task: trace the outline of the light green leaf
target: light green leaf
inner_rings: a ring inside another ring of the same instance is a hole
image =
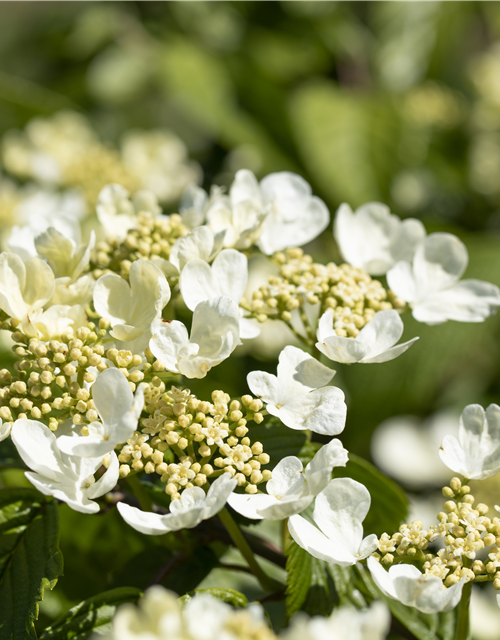
[[[131,587],[122,587],[101,593],[80,603],[71,609],[43,632],[39,640],[83,640],[89,637],[95,631],[103,631],[108,628],[118,606],[127,602],[137,603],[142,594],[141,590]]]
[[[9,488],[0,491],[0,599],[2,614],[0,621],[0,640],[14,640],[37,639],[34,623],[38,615],[38,602],[42,600],[45,587],[52,590],[62,572],[63,560],[58,546],[59,532],[57,503],[51,499],[46,499],[36,490],[24,488]]]
[[[379,537],[383,532],[395,532],[408,514],[408,503],[405,493],[396,483],[381,472],[373,465],[362,458],[350,453],[346,467],[339,467],[334,469],[334,477],[349,477],[363,484],[371,494],[371,508],[363,524],[365,534],[376,533]]]

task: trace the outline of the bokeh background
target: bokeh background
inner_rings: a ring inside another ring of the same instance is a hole
[[[0,174],[0,221],[4,237],[13,223],[15,193],[30,186],[34,176],[17,169],[7,146],[32,119],[70,110],[87,117],[101,145],[100,157],[87,159],[86,170],[69,184],[83,190],[90,214],[99,188],[121,176],[115,165],[124,137],[135,129],[173,132],[184,144],[187,157],[183,160],[203,186],[230,184],[237,169],[249,168],[259,177],[286,169],[302,174],[333,213],[344,200],[354,207],[371,200],[386,202],[397,215],[419,217],[430,231],[450,231],[464,240],[471,256],[466,275],[500,284],[500,6],[495,2],[250,2],[38,2],[0,3],[0,135],[3,147],[3,168]],[[500,315],[478,325],[451,323],[430,328],[405,317],[405,339],[419,334],[420,340],[405,356],[381,366],[340,367],[335,380],[346,392],[349,418],[342,438],[347,449],[375,461],[413,493],[415,504],[434,500],[441,478],[437,450],[444,420],[453,422],[466,404],[500,402]],[[119,549],[113,538],[113,515],[89,518],[83,541],[62,536],[67,576],[60,581],[57,597],[48,597],[41,616],[46,621],[101,587],[129,583],[139,555],[152,556],[143,539],[130,530]],[[262,341],[214,370],[195,390],[202,394],[219,387],[236,396],[246,392],[246,372],[257,367],[273,370],[280,338],[289,339],[282,329],[274,327],[271,343]],[[339,260],[330,228],[307,249],[319,261]],[[372,435],[381,422],[396,417],[390,426],[371,448]],[[180,193],[174,190],[165,201],[166,211],[175,211]],[[486,486],[491,502],[500,502],[496,483]],[[63,520],[67,531],[72,530],[74,514],[66,509]],[[488,622],[475,636],[488,639]],[[1,358],[8,364],[10,356],[6,350]]]

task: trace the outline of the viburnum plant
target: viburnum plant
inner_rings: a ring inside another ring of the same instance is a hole
[[[427,234],[421,221],[401,220],[380,203],[368,203],[354,212],[343,204],[335,216],[333,231],[345,264],[318,264],[299,247],[317,237],[331,223],[328,209],[300,176],[286,172],[271,174],[259,183],[250,171],[240,170],[227,193],[215,186],[209,194],[194,185],[186,190],[178,214],[164,215],[153,192],[143,190],[132,195],[120,184],[108,184],[99,194],[96,209],[100,226],[83,246],[51,225],[34,237],[30,256],[7,251],[0,255],[1,328],[11,334],[16,361],[12,370],[0,370],[0,439],[11,438],[33,489],[23,487],[0,490],[0,599],[4,613],[0,626],[0,638],[35,638],[34,621],[45,588],[54,589],[63,567],[58,544],[57,507],[62,503],[90,518],[116,508],[125,526],[158,540],[173,553],[165,566],[156,566],[144,597],[136,588],[122,588],[98,594],[67,612],[41,635],[43,639],[89,638],[95,631],[114,639],[266,640],[276,637],[258,603],[247,605],[245,596],[227,588],[192,591],[177,596],[159,586],[169,572],[208,546],[220,558],[230,544],[238,549],[247,565],[238,568],[254,575],[266,593],[262,600],[285,600],[289,624],[279,636],[289,640],[380,639],[387,637],[391,615],[419,639],[467,639],[470,590],[475,582],[490,582],[500,591],[500,519],[483,504],[476,504],[467,482],[490,477],[500,471],[500,407],[471,405],[463,411],[458,438],[447,436],[439,453],[455,476],[443,490],[446,501],[434,525],[425,530],[421,522],[402,523],[399,511],[392,522],[397,529],[378,535],[362,527],[377,491],[388,506],[401,499],[399,490],[367,462],[349,454],[337,437],[344,430],[347,410],[343,392],[331,383],[335,373],[331,363],[380,365],[404,354],[418,338],[401,343],[405,313],[426,324],[484,321],[500,307],[500,290],[488,282],[461,279],[469,258],[464,244],[450,233]],[[200,398],[189,389],[271,321],[286,324],[297,340],[280,351],[276,374],[253,370],[237,398],[220,389]],[[248,257],[260,251],[276,266],[267,283],[248,293]],[[262,520],[282,521],[282,549],[273,545],[249,527]],[[286,574],[268,570],[269,562],[286,569]]]

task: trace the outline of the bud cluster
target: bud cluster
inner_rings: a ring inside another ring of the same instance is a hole
[[[356,337],[360,329],[372,319],[377,311],[401,307],[405,304],[395,298],[391,292],[387,292],[379,281],[373,280],[365,271],[346,264],[338,266],[332,262],[325,265],[314,263],[312,257],[306,254],[298,247],[274,254],[273,260],[279,267],[279,274],[268,278],[268,285],[263,286],[253,293],[251,302],[242,301],[242,306],[261,322],[271,318],[290,322],[294,309],[302,310],[304,304],[320,304],[320,314],[329,309],[333,309],[334,317],[334,325],[337,335],[345,337]]]
[[[124,240],[109,239],[105,242],[99,242],[96,246],[91,259],[90,267],[96,279],[106,272],[110,271],[120,274],[123,278],[128,279],[130,268],[133,261],[140,259],[154,260],[156,258],[168,259],[173,245],[178,238],[187,234],[188,230],[182,222],[181,215],[173,214],[169,216],[155,216],[147,212],[140,212],[137,216],[137,226],[129,230]]]
[[[12,338],[15,343],[12,349],[18,359],[14,365],[14,375],[4,368],[0,372],[0,417],[5,421],[10,422],[20,418],[45,421],[52,430],[56,430],[59,424],[72,417],[74,424],[96,421],[98,417],[88,387],[95,379],[97,374],[108,367],[104,359],[105,349],[101,341],[106,332],[104,328],[97,329],[94,322],[74,330],[70,327],[60,338],[44,343],[35,338],[30,338],[21,332],[18,320],[12,319],[2,323],[2,329],[12,330]]]
[[[474,507],[475,499],[470,492],[470,487],[456,477],[450,481],[450,486],[443,487],[443,494],[446,499],[443,510],[437,517],[439,524],[423,531],[421,521],[414,522],[410,525],[402,525],[397,533],[391,536],[383,533],[379,542],[379,553],[374,555],[384,564],[389,565],[408,558],[423,562],[424,575],[433,575],[442,579],[446,587],[451,587],[464,577],[466,581],[493,581],[494,588],[500,590],[500,518],[487,516],[490,508],[481,502]],[[445,547],[435,553],[424,553],[427,549],[428,544],[438,538],[443,538]],[[478,552],[489,547],[485,561],[477,559]]]
[[[244,487],[247,493],[256,493],[258,484],[271,479],[271,472],[263,467],[269,464],[271,458],[264,452],[261,442],[250,442],[248,422],[262,423],[262,401],[251,396],[244,396],[240,400],[233,400],[223,391],[213,391],[211,402],[199,400],[189,390],[172,387],[168,392],[163,381],[156,376],[145,389],[145,406],[139,429],[120,451],[119,456],[121,477],[126,477],[132,470],[158,474],[165,485],[165,492],[174,499],[179,498],[182,490],[194,486],[203,487],[208,485],[208,479],[227,473],[236,478],[239,486]]]

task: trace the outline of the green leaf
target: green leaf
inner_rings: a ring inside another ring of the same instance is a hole
[[[331,577],[327,570],[327,566],[324,562],[312,557],[309,553],[296,544],[294,540],[290,540],[286,550],[287,560],[287,583],[285,604],[287,616],[290,617],[299,610],[305,611],[310,615],[329,615],[338,599]]]
[[[3,614],[0,623],[0,640],[13,640],[36,639],[34,622],[38,616],[38,602],[43,599],[44,588],[53,589],[62,572],[63,560],[58,546],[59,532],[57,503],[51,499],[46,499],[36,490],[24,488],[9,488],[0,491],[0,601]]]
[[[408,502],[404,491],[393,481],[382,473],[373,465],[360,457],[350,453],[348,462],[345,468],[340,467],[334,469],[334,478],[349,477],[363,484],[371,494],[371,508],[363,524],[365,535],[374,533],[380,536],[383,532],[395,532],[408,514]]]
[[[118,606],[127,602],[137,603],[142,594],[141,590],[130,587],[122,587],[101,593],[78,604],[62,616],[42,633],[40,640],[83,640],[89,637],[93,631],[98,630],[103,631],[108,628]]]
[[[163,567],[169,569],[164,578],[160,581],[163,586],[174,591],[179,595],[183,595],[195,589],[201,582],[219,562],[219,558],[210,546],[200,546],[194,548],[190,554],[181,555],[164,547],[158,547],[153,550],[147,549],[130,560],[117,575],[114,583],[121,584],[126,580],[133,586],[143,589],[157,576]]]
[[[196,595],[204,594],[208,594],[238,608],[243,608],[248,604],[248,600],[245,595],[231,588],[209,588],[207,589],[198,589],[191,591],[180,598],[179,601],[185,604]]]
[[[293,430],[285,426],[276,417],[272,417],[265,420],[265,422],[256,427],[252,426],[251,431],[251,436],[252,442],[260,441],[263,445],[263,451],[270,456],[272,468],[285,457],[293,455],[297,456],[306,442],[306,436],[304,432]]]

